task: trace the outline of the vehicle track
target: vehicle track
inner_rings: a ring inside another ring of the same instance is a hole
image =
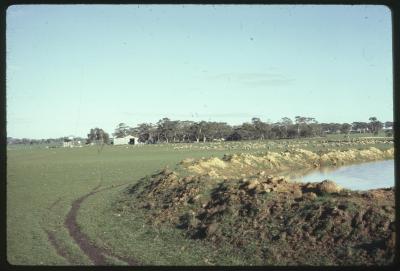
[[[72,203],[71,208],[69,212],[66,217],[64,224],[68,230],[71,236],[75,241],[81,249],[89,258],[93,263],[95,265],[110,265],[106,260],[105,255],[107,255],[116,258],[125,262],[129,265],[138,265],[138,261],[134,259],[127,257],[122,257],[112,254],[109,250],[104,248],[98,247],[90,242],[89,238],[81,231],[79,226],[77,222],[77,214],[82,202],[88,198],[96,193],[106,190],[119,187],[128,184],[126,183],[114,186],[106,187],[102,189],[98,189],[100,186],[95,187],[92,191],[84,195],[77,199]]]
[[[128,257],[122,257],[114,254],[108,249],[103,248],[95,245],[91,242],[87,235],[82,232],[77,222],[77,215],[82,203],[89,197],[99,192],[110,189],[120,187],[129,183],[125,183],[119,185],[106,187],[99,190],[100,185],[92,189],[92,191],[80,197],[72,202],[70,211],[68,213],[65,218],[64,225],[75,242],[85,254],[91,260],[94,265],[99,265],[106,266],[111,264],[107,262],[105,255],[110,256],[125,262],[131,266],[135,266],[139,265],[138,261],[132,258]],[[57,240],[55,236],[51,231],[44,229],[48,237],[48,239],[51,244],[55,249],[58,255],[59,255],[66,259],[69,263],[73,264],[77,264],[65,251]],[[58,200],[51,205],[49,209],[50,209],[60,201]]]
[[[62,246],[57,239],[54,233],[49,230],[43,228],[43,229],[46,233],[49,241],[51,245],[55,248],[57,254],[65,259],[70,264],[71,264],[75,265],[80,264],[75,260],[64,250]]]
[[[48,208],[49,210],[53,210],[51,209],[58,204],[62,199],[62,197],[59,198],[51,204]]]

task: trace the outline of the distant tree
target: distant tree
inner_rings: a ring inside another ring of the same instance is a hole
[[[342,134],[348,134],[350,132],[351,126],[351,125],[347,123],[343,123],[341,126],[340,130]]]
[[[321,136],[325,133],[339,133],[347,134],[352,130],[363,132],[370,130],[376,133],[384,126],[391,127],[394,122],[386,122],[383,124],[374,117],[370,117],[370,123],[362,122],[353,122],[352,125],[345,123],[318,123],[313,117],[295,116],[295,124],[290,118],[284,117],[277,123],[265,122],[257,117],[253,117],[250,122],[245,122],[240,125],[232,126],[224,122],[204,121],[196,122],[184,120],[171,120],[167,117],[160,120],[154,125],[150,123],[143,123],[131,128],[124,123],[120,123],[115,130],[114,135],[118,137],[129,135],[134,135],[138,137],[140,142],[153,143],[163,141],[167,143],[172,142],[202,142],[218,140],[255,140],[303,137],[310,137]],[[33,143],[48,142],[48,140],[36,140],[24,139],[20,140],[16,139],[8,138],[8,142],[20,142],[26,144]],[[96,134],[96,133],[93,128],[90,134]],[[93,141],[89,136],[88,142]],[[54,139],[55,141],[62,140],[62,139]]]
[[[238,141],[242,140],[242,137],[240,133],[238,132],[240,131],[235,130],[237,131],[233,131],[232,134],[231,134],[225,139],[228,141]]]
[[[339,133],[342,127],[342,124],[338,123],[321,123],[320,126],[322,130],[323,133],[331,134],[334,133]]]
[[[385,131],[385,135],[389,137],[393,136],[393,127],[394,123],[391,121],[387,121],[384,123],[384,127],[388,130]],[[391,131],[390,129],[391,127]]]
[[[390,128],[393,127],[393,122],[391,121],[387,121],[384,123],[384,127],[386,128]]]
[[[369,129],[369,124],[365,122],[353,122],[352,124],[353,130],[364,133]]]
[[[214,132],[215,139],[216,138],[221,139],[225,139],[231,134],[233,130],[231,126],[224,122],[217,122],[216,125],[216,129]]]
[[[313,130],[314,126],[310,126],[310,124],[315,123],[313,124],[317,123],[315,119],[315,118],[308,117],[296,116],[295,119],[297,131],[297,137],[310,135],[314,134],[314,132]],[[300,133],[303,128],[304,132]]]
[[[103,129],[96,127],[97,128],[92,128],[87,136],[87,143],[93,143],[104,144],[108,144],[109,142],[109,135]]]
[[[201,123],[201,135],[203,139],[203,142],[207,141],[212,141],[215,139],[225,139],[232,131],[231,127],[225,123],[223,122],[210,122],[212,121],[208,122]]]
[[[189,121],[185,120],[187,121],[180,121],[177,123],[176,130],[176,139],[180,142],[189,142],[191,138],[191,126],[192,126],[194,122],[193,121]]]
[[[159,137],[158,138],[158,142],[160,138],[160,136],[163,137],[167,144],[168,142],[172,140],[175,141],[176,133],[176,131],[179,121],[172,121],[168,118],[163,118],[157,122],[157,129]]]
[[[233,137],[238,139],[236,140],[248,140],[255,139],[257,134],[254,125],[251,123],[246,122],[241,125],[235,128],[233,132],[233,133],[237,135],[237,136]]]
[[[191,127],[191,129],[190,127],[191,133],[195,139],[197,143],[201,140],[199,139],[202,138],[204,143],[206,140],[206,135],[208,127],[207,126],[207,122],[203,121],[199,121],[201,122],[194,122]]]
[[[297,129],[297,136],[300,137],[300,133],[301,125],[304,125],[306,120],[306,118],[304,117],[299,116],[295,116],[295,121]]]
[[[284,138],[288,137],[288,132],[289,128],[293,125],[293,121],[289,118],[287,117],[285,117],[281,119],[280,124],[283,128],[284,129],[282,133],[281,137]]]
[[[113,134],[113,136],[117,138],[121,138],[129,135],[130,133],[130,128],[127,124],[123,123],[119,123],[121,124],[118,124]]]
[[[205,122],[204,128],[203,131],[203,142],[208,141],[206,140],[211,141],[215,138],[216,138],[218,130],[218,124],[217,122],[213,122],[209,121],[210,122]]]
[[[315,137],[316,136],[322,136],[323,134],[321,125],[314,119],[313,118],[313,122],[308,124],[308,129],[310,130],[311,136]]]
[[[369,127],[372,133],[373,132],[376,136],[379,132],[383,127],[383,123],[379,121],[378,121],[376,117],[370,117],[369,120],[370,120]]]
[[[252,120],[253,129],[251,129],[252,134],[254,135],[250,136],[254,139],[258,139],[262,140],[269,137],[269,135],[271,131],[271,125],[260,120],[262,119],[255,117],[253,117]]]
[[[281,119],[281,123],[286,126],[289,126],[293,124],[293,122],[290,118],[286,117],[285,117]]]
[[[170,140],[172,140],[172,142],[177,142],[178,138],[178,129],[180,121],[178,120],[174,120],[176,121],[171,121],[170,126],[170,127],[172,131],[171,135]]]
[[[141,123],[134,127],[131,132],[132,134],[136,134],[138,137],[140,142],[153,143],[154,143],[155,139],[156,131],[157,127],[150,123]]]
[[[315,123],[309,123],[311,124],[307,124],[303,125],[303,126],[300,131],[300,136],[303,137],[314,137],[321,134],[319,133],[322,131],[320,125],[319,125]]]

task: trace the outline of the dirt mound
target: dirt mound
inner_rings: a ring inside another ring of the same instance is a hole
[[[321,194],[326,193],[337,193],[341,191],[342,189],[342,187],[341,187],[332,181],[328,180],[324,180],[323,182],[319,183],[318,183],[316,187]]]
[[[203,174],[208,172],[211,170],[216,171],[214,170],[218,170],[226,168],[226,162],[218,158],[213,158],[205,159],[201,159],[200,162],[195,163],[188,166],[188,170],[194,173]]]
[[[194,174],[206,174],[210,172],[214,177],[218,177],[222,176],[232,178],[248,175],[253,175],[262,170],[265,170],[272,174],[288,170],[314,168],[328,166],[336,166],[360,162],[388,159],[393,158],[394,152],[393,148],[383,151],[373,147],[361,150],[357,149],[351,149],[343,151],[337,150],[324,153],[316,153],[302,149],[295,149],[282,152],[266,152],[258,154],[250,154],[244,153],[229,155],[225,155],[222,159],[214,158],[195,160],[186,159],[180,163],[183,168]]]
[[[226,245],[234,248],[238,251],[252,249],[252,254],[266,264],[349,264],[386,264],[393,261],[394,253],[394,189],[379,189],[362,192],[358,192],[342,189],[329,179],[319,183],[297,183],[289,182],[282,177],[270,175],[268,171],[260,171],[255,174],[240,178],[229,178],[219,179],[204,173],[205,169],[211,170],[225,170],[237,161],[241,161],[243,166],[266,160],[275,165],[280,165],[282,154],[271,154],[258,158],[244,154],[202,160],[197,162],[189,161],[186,165],[191,173],[196,165],[197,174],[184,177],[175,172],[166,170],[147,178],[129,189],[129,193],[148,216],[149,223],[156,225],[160,223],[168,223],[181,229],[188,238],[206,240],[216,247]],[[295,154],[300,161],[305,156],[315,159],[315,153],[298,151]]]

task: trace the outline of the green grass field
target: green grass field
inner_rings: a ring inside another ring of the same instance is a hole
[[[172,167],[181,160],[188,157],[196,158],[214,156],[220,157],[226,154],[242,152],[279,151],[292,147],[315,149],[322,141],[344,139],[333,136],[325,139],[284,140],[256,142],[152,145],[134,146],[105,146],[100,154],[96,146],[77,148],[61,148],[47,149],[43,146],[35,147],[9,147],[7,153],[7,258],[9,263],[16,265],[67,265],[71,264],[88,265],[93,264],[70,236],[63,224],[74,200],[88,193],[96,186],[106,187],[129,183],[133,184],[141,178],[167,166]],[[212,251],[203,242],[189,241],[181,236],[178,230],[169,228],[154,228],[146,226],[139,212],[136,217],[117,216],[113,205],[124,185],[98,193],[84,201],[78,214],[78,223],[81,229],[95,244],[108,249],[118,256],[130,255],[143,264],[171,265],[182,264],[256,264],[256,260],[247,258],[251,253],[251,246],[241,254],[224,248]],[[49,240],[46,231],[54,234],[54,240],[66,254],[66,258],[59,255]],[[375,146],[386,148],[388,143],[376,142],[372,145],[366,145],[361,142],[353,146],[361,148]],[[332,141],[324,148],[339,149],[348,147]],[[106,262],[118,265],[124,263],[111,255]]]

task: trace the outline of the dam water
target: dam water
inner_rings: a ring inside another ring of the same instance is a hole
[[[386,160],[382,161],[376,161],[353,165],[337,167],[338,168],[324,168],[312,171],[302,176],[291,176],[290,179],[299,182],[319,182],[326,179],[332,180],[341,186],[348,189],[355,190],[363,190],[393,187],[395,182],[394,171],[394,160]]]

